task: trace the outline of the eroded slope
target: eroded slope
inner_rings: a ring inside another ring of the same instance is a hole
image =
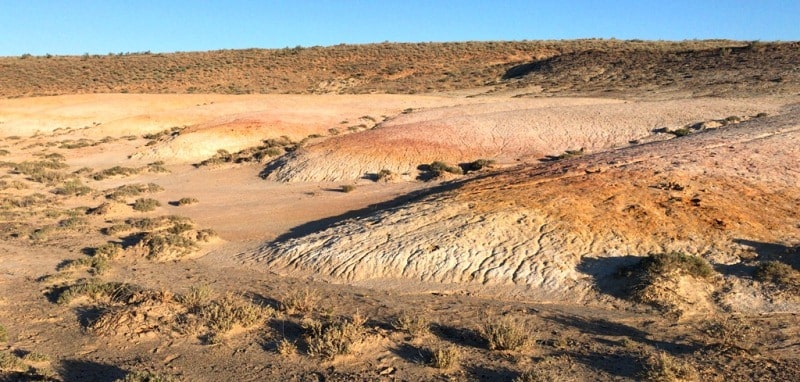
[[[453,190],[430,195],[412,203],[342,223],[308,236],[270,243],[249,256],[287,274],[310,274],[335,281],[358,282],[377,285],[402,280],[427,283],[517,287],[508,289],[534,296],[579,300],[591,295],[594,280],[609,276],[633,256],[675,250],[703,256],[719,266],[735,264],[760,243],[795,243],[798,239],[800,177],[794,166],[800,158],[800,126],[796,123],[799,113],[796,107],[782,115],[752,120],[733,126],[563,161],[524,166],[456,184]]]
[[[584,149],[591,152],[628,145],[631,140],[662,139],[672,135],[654,136],[653,129],[665,128],[674,130],[693,123],[733,116],[744,119],[762,112],[775,113],[784,101],[762,98],[731,100],[709,98],[651,102],[641,102],[606,99],[565,98],[555,99],[498,99],[484,99],[481,103],[425,109],[402,114],[381,124],[377,128],[334,138],[306,147],[282,158],[270,166],[266,172],[269,179],[283,181],[351,181],[387,170],[413,180],[418,174],[418,166],[435,161],[443,161],[455,164],[473,161],[480,158],[496,160],[502,163],[515,163],[519,161],[536,161],[548,155],[555,156],[569,150]]]

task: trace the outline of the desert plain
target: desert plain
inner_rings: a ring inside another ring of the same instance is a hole
[[[796,43],[713,41],[659,42],[603,40],[576,41],[369,45],[166,54],[136,53],[104,56],[0,58],[0,318],[0,380],[85,381],[239,380],[332,381],[678,381],[797,380],[800,376],[800,187],[800,46]]]

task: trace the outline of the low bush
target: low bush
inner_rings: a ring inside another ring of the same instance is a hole
[[[778,261],[770,261],[759,264],[754,273],[754,278],[759,281],[769,283],[775,285],[780,291],[795,294],[800,294],[800,272],[789,265]]]
[[[204,306],[208,305],[211,300],[212,300],[214,292],[208,285],[200,285],[198,286],[192,286],[187,294],[178,297],[178,301],[184,305],[190,312],[197,312]]]
[[[395,175],[394,174],[391,170],[385,169],[381,169],[376,175],[375,179],[377,180],[375,181],[389,181],[393,179]]]
[[[620,268],[617,274],[620,277],[629,279],[628,293],[633,300],[639,302],[651,305],[671,314],[675,314],[679,317],[682,312],[680,305],[681,301],[685,301],[684,297],[676,292],[681,277],[691,277],[698,280],[710,280],[717,274],[708,262],[701,258],[678,252],[669,252],[650,255],[641,259],[637,264]]]
[[[649,278],[657,276],[672,274],[678,274],[691,276],[696,278],[705,279],[713,277],[716,273],[709,263],[700,257],[690,255],[680,252],[669,252],[665,253],[653,254],[641,259],[638,264],[628,267],[623,267],[619,273],[622,276],[634,276],[638,275],[642,277]]]
[[[260,307],[246,301],[240,297],[232,294],[228,294],[221,299],[212,301],[199,309],[198,314],[204,322],[205,325],[210,328],[213,334],[221,334],[230,331],[235,326],[250,327],[260,321],[271,317],[274,313],[270,307]]]
[[[326,322],[322,322],[315,320],[307,320],[304,324],[306,331],[306,337],[308,344],[308,351],[310,355],[324,358],[331,359],[338,355],[349,354],[353,352],[355,347],[363,342],[366,335],[366,331],[364,325],[366,319],[357,314],[349,319],[343,318]]]
[[[153,193],[165,190],[160,185],[153,183],[144,184],[140,183],[136,184],[128,184],[105,191],[105,197],[108,199],[120,202],[125,202],[130,197],[138,196],[144,193]]]
[[[154,373],[147,371],[135,371],[127,374],[124,378],[115,380],[114,382],[175,382],[179,380],[170,376]]]
[[[430,323],[424,315],[419,314],[415,315],[406,312],[402,312],[392,323],[393,327],[398,330],[404,331],[414,337],[420,337],[429,333],[430,327]]]
[[[317,307],[320,297],[317,292],[308,288],[300,290],[296,290],[288,294],[281,302],[281,310],[290,315],[300,313],[310,313]]]
[[[723,351],[731,349],[737,349],[748,350],[752,345],[753,341],[754,328],[740,318],[736,317],[727,316],[720,319],[713,320],[706,324],[701,330],[709,339],[708,345],[715,347]]]
[[[463,166],[465,172],[479,171],[486,168],[491,168],[495,164],[495,160],[483,159],[479,159],[465,164]]]
[[[132,206],[135,211],[144,212],[148,212],[154,210],[161,205],[159,201],[151,198],[140,198],[135,200]]]
[[[171,172],[164,166],[166,162],[162,161],[158,161],[150,163],[146,166],[148,172],[155,173],[166,173]]]
[[[450,369],[458,365],[461,357],[461,352],[457,347],[450,345],[445,346],[440,346],[427,349],[428,357],[428,365],[440,369]]]
[[[93,190],[91,188],[85,185],[78,179],[72,179],[64,182],[62,186],[57,188],[53,191],[55,194],[69,196],[80,196],[88,194]]]
[[[286,356],[290,356],[296,354],[298,350],[297,346],[294,342],[290,341],[284,338],[278,342],[276,346],[276,351],[280,354]]]
[[[655,354],[652,354],[643,361],[644,370],[642,376],[645,380],[657,382],[696,381],[699,377],[698,371],[692,365],[674,357],[663,351],[660,351]]]
[[[137,168],[126,167],[118,166],[113,166],[115,167],[108,168],[92,174],[90,177],[93,179],[98,181],[110,178],[116,176],[129,176],[138,174],[142,171]]]
[[[79,297],[85,296],[95,301],[124,303],[137,292],[142,291],[142,288],[132,284],[117,282],[104,282],[97,280],[90,280],[55,291],[56,296],[55,302],[58,304],[67,304]]]
[[[191,197],[185,197],[180,199],[174,203],[177,206],[184,206],[194,204],[199,202],[199,200],[195,198]]]
[[[480,331],[481,334],[488,344],[489,350],[518,350],[528,345],[530,340],[530,332],[521,321],[506,317],[504,317],[499,320],[485,323]]]
[[[453,166],[441,161],[433,161],[429,166],[431,172],[438,176],[444,173],[450,173],[460,175],[464,173],[461,168],[457,166]]]

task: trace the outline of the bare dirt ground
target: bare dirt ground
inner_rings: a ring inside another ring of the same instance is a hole
[[[770,76],[752,91],[713,96],[699,84],[649,81],[642,70],[624,78],[612,68],[584,81],[572,61],[605,54],[613,62],[620,53],[573,53],[515,68],[505,85],[423,95],[347,95],[87,94],[0,100],[0,380],[100,381],[129,380],[449,381],[630,380],[686,381],[797,380],[800,376],[797,315],[800,310],[800,176],[800,98],[782,60],[764,72]],[[701,83],[711,62],[748,69],[749,57],[784,57],[785,45],[725,51],[715,45],[694,55],[671,50],[657,54],[630,53],[659,68],[680,58]],[[559,83],[573,86],[564,94],[591,93],[606,84],[614,93],[553,98],[555,83],[534,80],[561,67]],[[723,89],[722,79],[708,89]]]

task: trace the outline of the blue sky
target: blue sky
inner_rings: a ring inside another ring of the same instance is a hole
[[[720,38],[742,40],[800,40],[800,0],[595,0],[506,1],[448,0],[349,0],[285,1],[263,0],[238,0],[220,1],[198,0],[0,0],[0,56],[59,54],[99,54],[142,51],[163,52],[247,48],[273,48],[379,42],[476,41],[600,38],[671,40]]]

